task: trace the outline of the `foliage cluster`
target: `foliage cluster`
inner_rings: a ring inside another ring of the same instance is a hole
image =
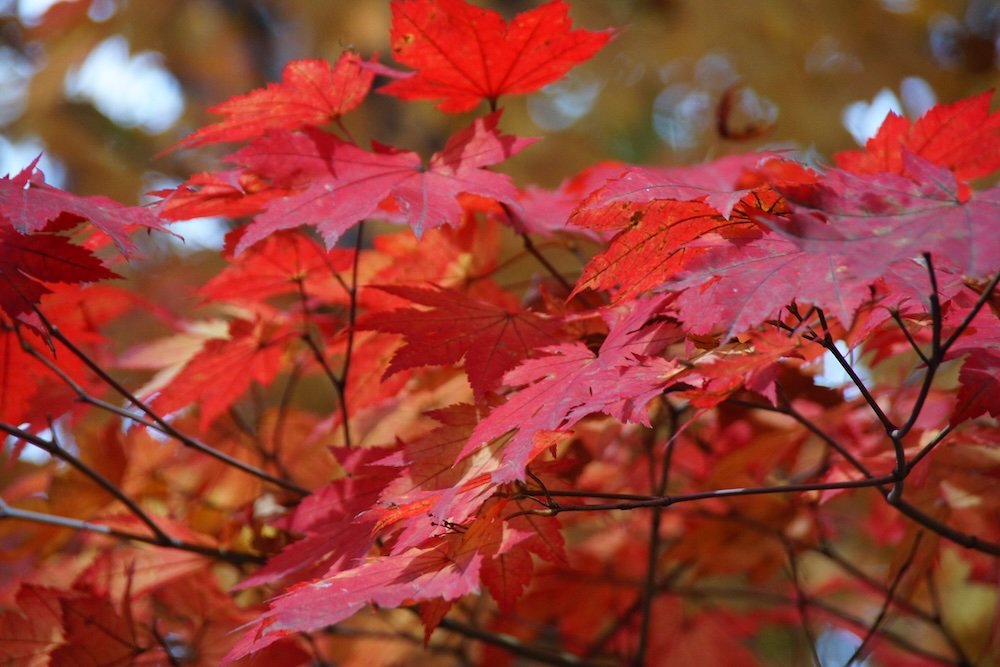
[[[1000,658],[996,616],[1000,545],[1000,300],[1000,189],[974,187],[1000,167],[1000,120],[985,95],[934,108],[916,122],[892,114],[864,149],[837,154],[832,168],[809,167],[785,152],[741,153],[681,169],[598,163],[552,190],[517,185],[494,167],[541,141],[502,133],[502,97],[539,90],[600,50],[614,32],[573,29],[562,0],[505,19],[460,0],[395,0],[391,54],[405,73],[347,50],[336,63],[305,59],[288,64],[281,81],[216,106],[219,121],[192,134],[174,149],[238,141],[221,170],[196,174],[145,209],[53,189],[34,164],[0,181],[0,427],[7,437],[0,504],[0,654],[5,664],[511,664],[516,657],[546,664],[833,664],[829,638],[844,628],[858,638],[843,663],[871,654],[882,664],[987,664]],[[137,233],[169,234],[169,222],[212,215],[238,220],[226,240],[225,266],[200,289],[205,318],[193,322],[117,283]],[[489,107],[429,158],[385,144],[357,145],[348,128],[378,76],[390,80],[378,91],[454,113]],[[154,319],[170,334],[121,349],[114,339],[138,319]],[[535,274],[527,283],[507,280],[512,266]],[[48,455],[42,463],[17,456],[28,447]],[[842,386],[824,379],[831,366],[845,374]]]

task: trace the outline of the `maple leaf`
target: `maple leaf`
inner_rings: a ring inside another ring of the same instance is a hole
[[[81,665],[151,665],[162,664],[167,658],[162,647],[153,643],[147,648],[148,639],[140,629],[134,626],[130,610],[119,613],[109,599],[97,595],[90,594],[61,598],[62,611],[65,621],[66,643],[52,653],[52,664]]]
[[[745,182],[745,175],[767,161],[777,159],[774,153],[752,153],[724,157],[709,163],[692,167],[671,167],[667,168],[631,167],[590,194],[577,207],[570,220],[572,224],[596,230],[618,229],[626,225],[636,207],[628,207],[627,203],[644,203],[659,200],[702,201],[723,217],[728,219],[735,205],[760,182]]]
[[[16,176],[0,178],[0,225],[9,225],[22,234],[40,231],[57,219],[60,230],[75,222],[88,221],[111,238],[121,253],[128,255],[134,248],[128,238],[130,226],[139,226],[163,231],[161,223],[150,211],[139,207],[129,207],[102,196],[83,197],[60,190],[45,183],[43,174],[36,168],[40,155]]]
[[[375,528],[377,516],[364,512],[373,506],[383,491],[399,474],[397,468],[380,462],[388,454],[385,449],[348,450],[337,448],[334,453],[341,465],[352,474],[334,481],[303,500],[292,515],[283,520],[280,525],[285,529],[305,536],[286,547],[252,575],[238,584],[238,590],[276,582],[294,576],[307,580],[349,569],[372,548],[377,536]]]
[[[238,170],[196,174],[175,188],[155,191],[148,194],[162,198],[156,205],[157,215],[170,220],[187,220],[200,217],[216,216],[239,217],[250,215],[260,212],[270,200],[289,194],[289,189],[271,187],[256,175]]]
[[[493,510],[478,518],[464,531],[449,533],[430,546],[410,549],[403,553],[373,558],[353,568],[299,586],[272,601],[268,612],[260,622],[238,642],[225,660],[232,661],[267,645],[293,631],[307,631],[334,624],[353,615],[368,604],[393,608],[410,601],[439,599],[454,600],[478,589],[483,560],[496,554],[502,541],[502,521],[496,504]]]
[[[955,425],[986,413],[994,417],[1000,417],[1000,345],[996,349],[988,351],[979,351],[965,360],[959,373],[960,388],[957,395],[957,408],[951,418],[951,423]]]
[[[711,407],[720,403],[733,393],[743,388],[755,392],[768,399],[773,404],[777,404],[777,388],[776,383],[780,359],[803,356],[798,349],[803,344],[795,337],[791,337],[780,331],[772,329],[750,333],[750,341],[714,350],[713,354],[704,356],[697,365],[695,371],[684,376],[684,382],[695,385],[701,379],[701,386],[696,390],[683,394],[690,397],[691,403],[698,407]]]
[[[1000,112],[990,114],[989,108],[992,92],[987,92],[947,105],[936,105],[914,123],[893,112],[889,113],[877,133],[867,141],[864,150],[843,151],[834,156],[839,167],[858,174],[903,173],[905,169],[903,156],[908,152],[915,154],[937,166],[945,167],[953,171],[957,179],[966,180],[987,176],[1000,167]]]
[[[9,227],[0,226],[0,309],[13,317],[29,312],[40,302],[42,295],[50,292],[43,282],[82,283],[118,277],[88,250],[71,242],[64,236],[46,233],[20,234]]]
[[[932,253],[936,264],[954,269],[970,277],[980,277],[992,274],[1000,262],[1000,238],[990,232],[1000,212],[1000,188],[964,195],[952,172],[905,151],[902,159],[904,175],[886,174],[862,177],[836,169],[828,171],[816,185],[785,192],[792,215],[789,220],[761,215],[760,220],[771,222],[772,228],[794,239],[807,252],[826,255],[838,254],[844,258],[848,272],[859,281],[885,275],[887,266],[899,260],[918,257],[923,253]]]
[[[625,168],[622,163],[606,161],[587,168],[574,177],[566,180],[554,191],[534,186],[528,186],[520,192],[518,200],[519,207],[508,212],[512,226],[517,232],[549,236],[556,231],[578,231],[567,225],[571,215],[580,205],[580,200],[583,195],[592,192],[611,179],[621,175]]]
[[[166,151],[188,148],[214,143],[239,141],[260,136],[271,130],[293,130],[309,126],[319,126],[333,121],[360,105],[367,95],[375,73],[363,67],[362,60],[355,52],[344,51],[334,66],[325,60],[313,59],[294,60],[284,67],[281,83],[271,83],[265,88],[232,98],[207,110],[214,114],[226,116],[224,120],[200,129]]]
[[[61,345],[40,335],[41,327],[21,326],[16,331],[15,323],[0,312],[0,420],[15,424],[30,422],[45,423],[48,416],[59,414],[73,407],[75,395],[66,383],[47,367],[41,365],[22,346],[22,339],[35,353],[54,365],[80,386],[93,390],[95,386],[93,379],[85,372],[83,363]],[[95,329],[126,310],[131,303],[124,292],[103,285],[53,284],[42,295],[40,307],[68,338],[84,345],[107,342]],[[23,325],[26,316],[22,315],[19,325]]]
[[[359,328],[405,335],[407,344],[396,352],[385,375],[391,375],[401,370],[423,366],[453,364],[465,359],[465,367],[476,398],[481,399],[486,392],[496,387],[505,373],[537,348],[556,343],[557,326],[554,322],[522,309],[512,296],[498,289],[489,290],[489,301],[472,299],[460,292],[437,287],[425,288],[398,286],[375,286],[381,290],[429,308],[425,310],[409,308],[374,314],[363,322]]]
[[[442,151],[433,155],[426,170],[417,154],[375,144],[374,152],[369,152],[324,133],[310,131],[300,134],[275,133],[230,156],[229,160],[278,183],[298,182],[303,191],[269,202],[265,212],[256,216],[237,248],[237,253],[274,231],[301,225],[314,225],[330,248],[347,229],[361,220],[373,216],[386,199],[393,202],[396,213],[384,212],[380,217],[403,221],[418,233],[447,224],[455,226],[461,219],[462,208],[457,199],[458,194],[469,193],[515,204],[517,192],[509,176],[481,168],[499,163],[531,144],[535,140],[502,134],[496,129],[500,113],[494,113],[477,120],[451,137]]]
[[[393,17],[391,35],[393,55],[397,61],[416,70],[411,76],[391,82],[379,90],[407,100],[422,99],[442,99],[437,108],[447,112],[465,112],[486,98],[494,109],[500,95],[530,93],[560,78],[572,67],[590,58],[606,44],[612,35],[611,31],[572,30],[567,5],[563,0],[555,0],[535,9],[520,13],[508,25],[496,11],[478,8],[462,0],[395,0],[391,5]]]
[[[693,258],[676,280],[669,284],[670,289],[688,288],[677,298],[678,311],[688,331],[697,334],[706,334],[721,326],[726,328],[725,338],[755,326],[777,315],[785,306],[794,302],[811,304],[826,308],[848,323],[857,307],[871,295],[865,283],[845,278],[843,258],[839,255],[823,257],[804,252],[795,242],[774,233],[741,245],[723,238],[707,236],[692,245],[713,250]]]
[[[340,248],[327,250],[304,234],[294,231],[275,233],[235,257],[234,251],[246,228],[239,227],[226,234],[225,253],[230,259],[230,263],[198,291],[201,296],[210,300],[233,300],[253,302],[273,296],[300,292],[308,298],[323,296],[329,297],[331,292],[343,292],[343,287],[336,283],[334,276],[350,267],[354,251]]]
[[[946,359],[964,358],[959,374],[959,387],[956,406],[950,422],[953,426],[986,413],[995,417],[1000,416],[1000,320],[987,308],[978,312],[964,332],[949,349]],[[945,337],[965,319],[978,296],[967,289],[945,304],[944,333]]]
[[[523,362],[504,377],[506,385],[527,385],[508,397],[507,402],[491,411],[476,427],[460,455],[460,459],[480,449],[492,440],[514,430],[518,430],[503,447],[502,464],[492,474],[493,481],[504,482],[522,479],[527,462],[538,452],[533,440],[538,433],[568,428],[591,413],[604,412],[623,422],[646,423],[645,405],[648,401],[660,392],[677,369],[675,362],[654,356],[667,342],[679,336],[671,324],[660,322],[645,326],[648,319],[664,305],[664,296],[632,303],[628,312],[610,311],[605,315],[614,322],[597,355],[579,341],[540,349],[549,356]]]
[[[480,406],[461,404],[427,413],[441,424],[428,434],[408,443],[401,449],[379,460],[380,464],[396,466],[401,470],[398,477],[386,486],[376,507],[364,514],[377,520],[377,530],[384,532],[391,528],[400,531],[394,537],[392,553],[399,553],[422,544],[440,534],[442,526],[465,524],[496,491],[497,483],[491,476],[502,463],[497,451],[505,445],[502,438],[460,460],[460,454],[479,421]],[[536,551],[548,559],[561,555],[559,540],[541,527],[527,525],[521,527],[520,533],[527,541],[543,531],[548,541],[536,546]],[[561,436],[544,434],[537,437],[533,454],[558,444]]]
[[[50,663],[49,654],[65,640],[63,625],[63,612],[59,604],[60,593],[52,588],[26,584],[20,587],[15,598],[16,608],[0,612],[0,661],[8,665],[23,665],[27,667],[41,667]]]
[[[709,231],[720,230],[731,225],[711,207],[699,202],[659,201],[645,204],[624,203],[614,206],[616,213],[628,215],[629,224],[610,241],[607,248],[589,260],[571,295],[575,295],[585,289],[607,289],[621,287],[614,297],[615,302],[630,299],[647,290],[661,285],[684,268],[691,258],[706,250],[690,243]]]
[[[1000,239],[987,231],[1000,213],[1000,188],[961,198],[953,174],[912,155],[904,156],[908,176],[889,174],[862,177],[840,170],[829,170],[817,184],[787,189],[790,217],[759,213],[753,217],[776,231],[759,239],[727,241],[711,233],[691,243],[690,248],[715,248],[692,259],[669,288],[691,288],[677,299],[681,317],[694,333],[706,333],[720,324],[727,325],[729,335],[761,323],[792,302],[807,303],[829,310],[848,325],[859,305],[870,297],[868,286],[877,279],[899,273],[897,284],[908,282],[913,268],[906,263],[926,252],[932,253],[936,263],[973,277],[994,272],[1000,253]]]
[[[212,420],[230,407],[249,387],[252,381],[265,385],[269,384],[281,369],[281,358],[284,353],[283,343],[287,337],[287,328],[279,324],[237,319],[229,324],[229,338],[208,340],[171,381],[154,399],[153,405],[165,415],[196,402],[200,409],[199,429],[204,430]]]

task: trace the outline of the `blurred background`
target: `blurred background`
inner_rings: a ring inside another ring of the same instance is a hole
[[[572,0],[575,25],[592,29],[620,27],[618,37],[594,60],[572,71],[568,79],[533,95],[505,99],[504,130],[524,135],[545,135],[545,141],[505,165],[521,186],[534,183],[550,186],[603,158],[654,164],[690,163],[763,146],[792,146],[821,163],[870,136],[890,108],[916,117],[934,102],[948,102],[995,86],[1000,62],[1000,1],[978,0]],[[19,170],[44,150],[42,167],[51,182],[81,194],[104,194],[126,202],[140,201],[141,193],[175,184],[193,172],[215,168],[229,145],[153,158],[155,154],[212,119],[206,107],[277,79],[288,60],[304,57],[336,59],[344,47],[388,57],[389,0],[85,0],[0,0],[0,175]],[[468,122],[469,116],[443,116],[429,103],[403,104],[385,96],[377,95],[345,120],[354,136],[429,153],[440,148],[449,131]],[[186,228],[187,251],[218,243],[210,224]],[[540,3],[477,1],[510,16]]]

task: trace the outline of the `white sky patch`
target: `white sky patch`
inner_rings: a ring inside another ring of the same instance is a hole
[[[30,443],[22,443],[22,448],[19,454],[18,459],[25,462],[41,465],[50,461],[52,457],[44,450]],[[17,438],[4,433],[5,437],[0,442],[8,453],[13,452],[15,443]],[[51,432],[47,429],[35,434],[40,438],[47,440],[51,437]],[[21,424],[19,428],[27,430],[29,424]]]
[[[184,102],[180,85],[174,76],[162,66],[162,54],[151,51],[144,51],[130,56],[128,42],[122,35],[115,35],[101,42],[90,54],[82,65],[69,71],[64,86],[66,94],[72,98],[90,101],[103,114],[121,126],[138,127],[152,134],[163,132],[172,126],[183,112]]]
[[[859,145],[864,145],[869,139],[875,135],[888,113],[893,112],[902,114],[902,105],[895,93],[890,88],[883,88],[875,96],[871,102],[863,100],[856,101],[846,106],[842,113],[842,124],[848,130]]]
[[[175,252],[183,254],[204,250],[221,251],[224,245],[225,237],[229,230],[224,217],[203,217],[179,222],[167,222],[169,230],[183,238],[168,234],[160,234],[156,235]],[[176,188],[180,182],[158,173],[147,173],[144,180],[146,192]],[[152,203],[160,200],[154,197],[144,197],[144,203]]]
[[[821,358],[821,372],[814,377],[815,385],[831,388],[844,388],[844,395],[849,401],[860,396],[860,392],[849,375],[839,362],[834,354],[828,351]],[[861,380],[867,384],[871,377],[870,372],[857,360],[861,352],[857,349],[850,351],[843,339],[835,343],[838,350]]]
[[[859,145],[863,145],[875,135],[889,112],[906,115],[912,119],[919,118],[936,103],[936,96],[933,89],[927,81],[919,77],[905,77],[901,82],[899,96],[889,88],[882,88],[871,101],[859,100],[848,104],[843,110],[841,118],[843,126],[848,130]]]
[[[849,664],[845,664],[852,656],[857,647],[861,645],[862,639],[854,633],[844,629],[834,628],[827,628],[818,638],[816,642],[816,651],[821,667],[867,667],[871,664],[868,659],[852,660]]]
[[[17,174],[31,163],[38,155],[42,154],[38,166],[44,174],[46,182],[56,187],[64,187],[66,177],[66,169],[62,163],[46,154],[44,146],[37,137],[27,137],[19,140],[13,141],[0,134],[0,177],[8,175],[13,176]]]
[[[537,94],[529,97],[527,103],[528,112],[535,124],[545,130],[554,131],[566,129],[592,110],[602,86],[599,81],[585,79],[580,76],[571,75],[562,81],[546,86]]]
[[[25,109],[27,98],[27,90],[35,68],[22,56],[12,49],[5,47],[0,47],[0,125],[5,125],[18,118]]]
[[[28,26],[37,25],[47,11],[61,0],[15,0],[16,11],[19,21]],[[117,8],[116,0],[92,0],[87,14],[91,20],[98,22],[104,21],[114,14]]]
[[[35,25],[52,5],[56,4],[60,0],[17,0],[17,15],[20,21],[26,25]]]

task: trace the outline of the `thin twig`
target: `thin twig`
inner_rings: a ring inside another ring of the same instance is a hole
[[[563,667],[601,667],[602,663],[593,663],[564,651],[554,651],[524,644],[514,637],[506,634],[489,632],[446,617],[441,620],[439,627],[502,649],[514,655],[534,660],[545,664]]]
[[[49,441],[7,423],[0,421],[0,430],[14,437],[29,443],[55,457],[64,461],[90,479],[112,496],[124,504],[140,521],[146,525],[157,539],[158,543],[166,545],[172,544],[174,540],[131,498],[119,487],[97,471],[61,446],[55,438],[55,430],[50,421],[50,429],[53,434],[53,440]]]
[[[844,357],[835,344],[822,309],[817,309],[817,313],[823,333],[823,337],[818,342],[832,354],[851,379],[885,429],[888,434],[896,430],[895,424],[888,418],[869,391],[867,387],[854,370],[852,366]]]
[[[930,361],[917,343],[903,321],[899,312],[899,311],[895,309],[891,311],[891,315],[898,327],[902,332],[913,350],[925,365],[929,365]]]
[[[359,285],[358,280],[360,258],[363,242],[365,224],[362,220],[358,225],[351,274],[351,280],[349,296],[349,309],[347,329],[347,339],[344,360],[340,375],[342,381],[340,395],[340,407],[342,415],[342,425],[346,447],[351,448],[352,440],[349,423],[349,413],[346,395],[349,381],[349,373],[352,361],[355,336],[355,327],[357,315]]]
[[[795,484],[755,487],[744,487],[715,490],[685,494],[657,496],[614,503],[601,503],[574,505],[561,504],[556,508],[552,508],[531,513],[549,515],[555,515],[562,512],[615,511],[660,507],[664,508],[679,504],[711,499],[802,492],[880,487],[895,480],[891,474],[866,479],[806,484]],[[524,489],[519,495],[538,496],[543,493]],[[565,495],[578,495],[568,491]],[[550,495],[559,495],[553,491]]]
[[[52,324],[40,310],[36,309],[49,334],[63,345],[89,368],[105,383],[129,401],[161,427],[161,431],[171,436],[182,444],[246,473],[302,496],[309,495],[309,490],[294,483],[277,477],[255,466],[248,464],[181,432],[170,424],[109,374],[88,355],[65,336],[56,325]]]
[[[963,320],[941,345],[941,355],[945,355],[958,338],[962,335],[982,308],[988,302],[997,286],[1000,281],[1000,271],[991,280],[984,289],[976,303]]]
[[[802,587],[801,578],[798,563],[798,559],[792,544],[781,535],[789,562],[791,582],[796,593],[795,605],[799,615],[800,624],[815,667],[822,667],[816,646],[816,638],[812,628],[809,616],[809,598]]]
[[[924,534],[922,532],[917,534],[909,551],[888,589],[884,600],[879,612],[860,643],[845,663],[844,667],[851,667],[864,653],[865,649],[879,629],[887,614],[895,598],[897,588],[914,560],[917,551]]]
[[[174,539],[168,544],[162,543],[155,537],[118,529],[93,522],[33,511],[14,508],[0,498],[0,520],[7,518],[26,521],[81,531],[91,532],[128,541],[140,542],[156,546],[195,553],[234,564],[262,564],[267,561],[264,557],[253,554],[206,546]]]
[[[527,233],[520,233],[525,248],[549,273],[568,293],[572,293],[573,287],[548,259],[538,251],[530,237]]]

